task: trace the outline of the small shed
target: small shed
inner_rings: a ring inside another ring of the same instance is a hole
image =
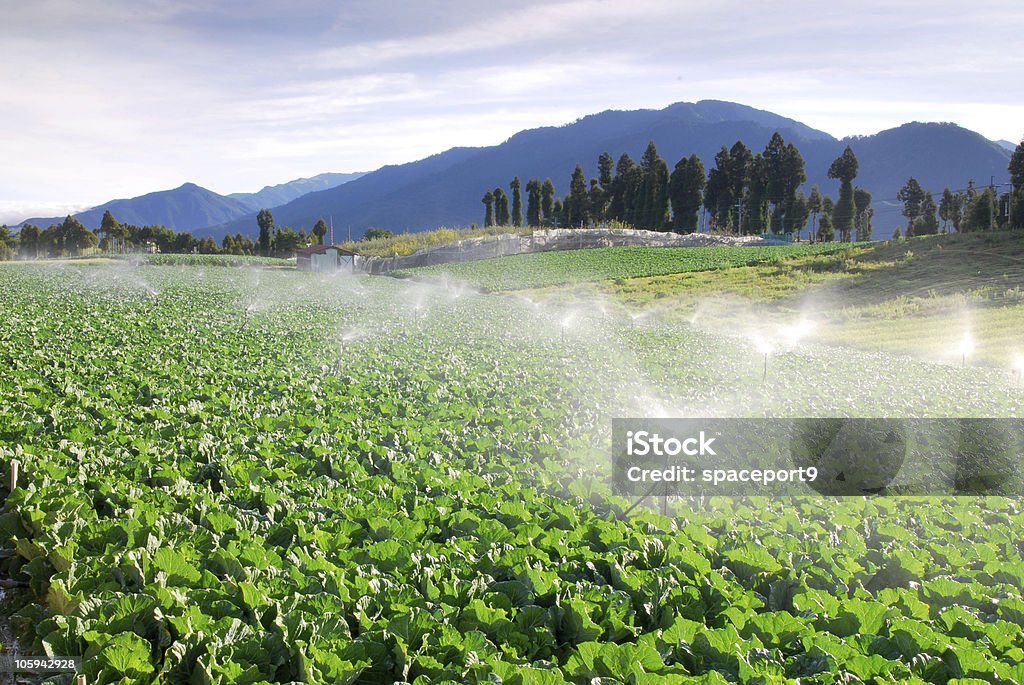
[[[299,270],[316,272],[355,271],[355,258],[359,255],[352,251],[344,249],[336,245],[316,245],[305,248],[296,249],[296,265]]]

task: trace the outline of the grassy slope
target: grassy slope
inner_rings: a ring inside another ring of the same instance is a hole
[[[1024,234],[1009,232],[986,234],[948,235],[878,243],[825,254],[805,254],[754,265],[709,269],[706,263],[687,262],[674,256],[668,248],[594,250],[529,255],[418,270],[418,274],[443,273],[467,279],[492,291],[534,287],[533,295],[564,302],[582,297],[604,297],[632,309],[653,309],[663,316],[691,319],[698,316],[705,325],[727,329],[768,317],[787,319],[802,315],[818,321],[814,336],[817,341],[917,356],[959,363],[962,342],[969,331],[974,348],[970,356],[973,363],[1008,365],[1024,354]]]
[[[975,363],[1012,365],[1024,349],[1024,236],[1017,233],[985,234],[937,236],[881,244],[836,255],[808,258],[775,266],[702,274],[701,278],[688,282],[680,277],[670,284],[630,284],[633,293],[612,284],[608,290],[627,301],[639,290],[641,302],[651,292],[668,291],[684,300],[705,299],[711,294],[734,293],[784,316],[799,312],[823,322],[815,334],[820,341],[956,362],[961,360],[961,345],[969,335],[973,348],[970,355]]]

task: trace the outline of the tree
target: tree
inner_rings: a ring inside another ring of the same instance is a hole
[[[599,179],[591,178],[588,194],[588,212],[592,222],[598,223],[604,220],[606,215],[607,201],[607,194],[604,188],[600,185]]]
[[[770,215],[768,197],[768,176],[766,162],[760,153],[753,157],[747,167],[747,180],[743,200],[741,222],[741,232],[748,234],[760,234],[768,231],[770,227]]]
[[[819,242],[829,242],[835,240],[835,233],[832,221],[832,214],[828,213],[822,213],[819,224],[817,238]]]
[[[563,209],[565,213],[565,223],[567,227],[585,226],[589,220],[589,200],[585,176],[581,165],[577,163],[571,177],[569,194],[563,204]]]
[[[963,228],[964,232],[989,230],[994,222],[994,209],[995,199],[994,194],[990,188],[986,188],[982,193],[974,193],[967,207]]]
[[[31,224],[24,224],[19,233],[19,251],[22,257],[35,259],[39,257],[40,241],[41,230],[38,226]]]
[[[391,238],[394,236],[393,232],[387,229],[379,228],[368,228],[365,232],[361,240],[365,241]]]
[[[636,166],[628,154],[624,153],[620,157],[616,164],[614,176],[611,183],[608,211],[609,218],[627,223],[626,210],[626,191],[627,177],[632,169]]]
[[[864,188],[856,187],[854,193],[856,241],[866,241],[871,240],[873,231],[872,221],[873,215],[873,210],[871,206],[872,194]]]
[[[822,212],[823,200],[819,186],[816,184],[813,185],[807,200],[807,209],[812,218],[812,223],[810,235],[815,235],[817,230],[817,220],[818,214]]]
[[[613,181],[613,171],[615,163],[611,155],[607,152],[603,152],[599,157],[598,162],[598,169],[599,171],[598,180],[602,188],[607,193],[611,192]]]
[[[102,233],[104,238],[103,242],[108,245],[117,246],[110,241],[115,241],[119,239],[120,231],[121,227],[108,208],[104,213],[101,220],[101,224],[98,233]]]
[[[947,186],[944,190],[940,201],[938,211],[939,217],[943,223],[943,229],[946,231],[951,224],[954,231],[960,232],[966,203],[966,195],[962,192],[954,192]]]
[[[1010,228],[1024,228],[1024,138],[1012,153],[1008,169],[1010,176],[1011,189],[1009,210],[1010,216]]]
[[[502,188],[498,187],[493,192],[495,211],[495,223],[499,226],[508,226],[510,222],[509,202],[508,197]]]
[[[197,246],[197,241],[190,232],[182,232],[180,233],[175,233],[173,239],[170,244],[169,252],[181,254],[192,253]]]
[[[797,191],[794,198],[786,212],[785,218],[787,232],[795,233],[798,238],[806,225],[810,215],[807,198],[802,191]]]
[[[659,156],[653,139],[649,143],[641,160],[640,166],[643,171],[642,182],[634,205],[638,210],[635,221],[642,227],[654,230],[663,230],[668,223],[669,209],[669,173],[667,163]]]
[[[705,188],[704,204],[712,214],[712,223],[715,229],[724,232],[739,232],[746,209],[743,205],[748,184],[750,169],[753,159],[752,153],[741,141],[737,141],[731,148],[722,147],[715,156],[715,167],[710,171]]]
[[[273,247],[274,231],[275,225],[273,216],[269,209],[264,208],[259,211],[257,218],[257,222],[259,229],[259,234],[257,244],[259,254],[263,256],[270,256]]]
[[[494,196],[492,191],[487,191],[483,197],[482,200],[486,208],[485,212],[484,227],[490,227],[494,225]]]
[[[926,193],[915,178],[911,177],[900,190],[897,194],[897,199],[903,203],[903,208],[902,213],[908,220],[905,236],[909,237],[916,235],[917,229],[916,225],[917,219],[923,214],[923,204]]]
[[[778,233],[786,233],[793,232],[792,217],[787,215],[792,214],[797,191],[800,185],[806,181],[805,163],[798,149],[791,143],[787,145],[777,131],[772,137],[762,154],[764,161],[767,180],[767,198],[771,208],[771,231]]]
[[[13,259],[17,252],[17,240],[11,234],[10,230],[6,224],[0,226],[0,261]]]
[[[639,165],[633,164],[625,171],[622,181],[622,214],[624,222],[634,227],[642,225],[644,219],[643,197],[645,174],[643,168]]]
[[[61,249],[71,255],[79,255],[86,250],[96,246],[99,241],[97,236],[76,218],[68,215],[60,226],[58,232]]]
[[[731,227],[732,211],[733,204],[726,170],[729,165],[729,150],[723,145],[715,156],[715,167],[711,169],[705,184],[703,202],[704,206],[708,208],[711,214],[710,224],[714,230],[728,231]]]
[[[316,222],[311,232],[311,236],[315,239],[315,244],[320,245],[324,245],[324,239],[328,230],[328,226],[325,220],[321,217]]]
[[[541,208],[542,222],[549,223],[553,220],[554,216],[555,188],[550,178],[546,178],[541,188]]]
[[[704,167],[699,157],[694,153],[688,158],[681,158],[676,164],[669,181],[669,192],[673,215],[673,230],[678,233],[696,232],[698,225],[698,214],[706,181]]]
[[[305,236],[294,230],[288,227],[283,227],[277,231],[274,241],[274,247],[273,251],[275,256],[286,258],[294,256],[296,250],[305,243]]]
[[[938,233],[939,224],[936,215],[936,206],[931,194],[925,192],[921,205],[921,215],[914,227],[914,235],[933,235]]]
[[[526,215],[527,225],[531,227],[539,227],[541,224],[541,208],[542,186],[539,179],[531,179],[526,183],[527,199],[527,211]]]
[[[746,199],[746,192],[750,176],[751,166],[753,162],[753,154],[742,141],[738,141],[730,148],[726,175],[730,197],[734,204],[738,204],[733,224],[737,232],[742,231],[742,226],[745,221],[745,214],[749,211],[743,204]]]
[[[659,156],[653,163],[649,175],[649,182],[647,200],[649,204],[647,211],[648,225],[655,230],[666,230],[670,224],[670,209],[669,193],[670,173],[666,161]]]
[[[523,214],[521,188],[520,180],[517,175],[510,183],[510,188],[512,191],[512,210],[511,221],[513,226],[518,227],[522,226],[523,222]]]
[[[851,237],[855,215],[854,189],[852,181],[857,176],[859,163],[850,146],[846,146],[844,152],[831,163],[827,177],[840,180],[839,198],[835,205],[833,212],[833,222],[842,242],[849,242]]]

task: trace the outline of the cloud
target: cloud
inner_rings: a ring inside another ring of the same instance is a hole
[[[80,212],[90,208],[90,205],[81,205],[50,201],[0,201],[0,225],[14,226],[29,218],[61,217]]]
[[[4,8],[0,129],[18,133],[0,140],[0,176],[1,200],[64,198],[93,204],[193,181],[221,192],[252,190],[289,178],[327,171],[367,170],[384,163],[406,162],[457,145],[497,144],[522,128],[563,123],[599,110],[662,107],[679,100],[726,99],[774,111],[838,135],[869,133],[909,120],[954,120],[993,138],[1020,139],[1024,117],[1024,55],[1016,46],[1024,27],[1024,8],[995,0],[977,0],[968,10],[950,1],[819,3],[803,0],[781,3],[567,0],[498,5],[470,0],[412,3],[401,0],[300,0],[286,4],[269,0],[39,0]]]

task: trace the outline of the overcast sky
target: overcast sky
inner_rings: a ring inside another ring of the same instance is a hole
[[[529,0],[519,2],[360,0],[185,0],[0,0],[0,222],[12,222],[34,215],[48,215],[193,182],[222,193],[256,191],[263,186],[323,172],[365,171],[414,160],[456,146],[496,145],[521,129],[564,123],[604,109],[660,108],[679,101],[731,100],[791,117],[835,135],[869,134],[910,121],[953,121],[993,139],[1021,140],[1024,132],[1024,3],[1019,0],[791,1]]]

